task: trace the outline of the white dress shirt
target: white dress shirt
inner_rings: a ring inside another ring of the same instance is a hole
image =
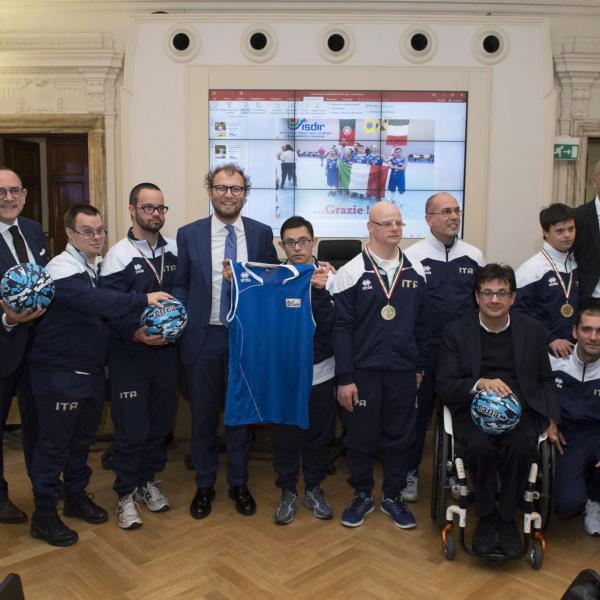
[[[225,242],[228,232],[226,228],[226,224],[219,220],[214,213],[211,218],[211,247],[212,269],[212,301],[209,325],[222,325],[220,318],[220,313],[221,291],[223,279],[222,275],[225,250]],[[248,256],[244,226],[240,215],[233,224],[237,239],[237,262],[248,261]]]
[[[14,246],[13,238],[11,232],[10,234],[9,228],[16,224],[25,242],[26,247],[28,256],[29,262],[34,263],[35,259],[33,254],[22,231],[19,226],[17,221],[15,219],[15,222],[11,224],[7,224],[3,222],[0,222],[0,233],[3,237],[7,244],[17,263],[19,262],[16,250]]]

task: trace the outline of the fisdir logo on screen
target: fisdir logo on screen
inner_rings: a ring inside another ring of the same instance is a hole
[[[288,119],[288,129],[299,131],[314,132],[320,132],[325,128],[325,124],[320,123],[316,122],[308,122],[307,119]]]

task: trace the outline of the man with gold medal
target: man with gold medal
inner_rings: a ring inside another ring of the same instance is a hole
[[[578,304],[579,286],[577,265],[572,250],[575,239],[576,229],[573,210],[565,204],[555,203],[541,210],[539,217],[544,241],[543,248],[519,267],[516,272],[517,288],[517,297],[514,308],[539,320],[544,326],[550,354],[558,358],[568,358],[572,352],[574,344],[573,327],[575,320],[575,308]]]
[[[399,210],[393,203],[381,201],[371,209],[368,222],[369,242],[363,251],[338,271],[334,285],[336,312],[333,339],[338,381],[338,402],[344,409],[346,459],[350,473],[349,483],[355,491],[352,502],[343,512],[341,520],[343,525],[350,527],[360,526],[375,507],[373,495],[373,463],[376,451],[382,450],[383,477],[381,509],[399,528],[408,529],[416,526],[415,518],[402,500],[401,491],[406,483],[410,448],[413,442],[417,412],[416,394],[422,379],[430,343],[430,324],[427,292],[423,267],[418,261],[411,262],[399,248],[404,224]]]

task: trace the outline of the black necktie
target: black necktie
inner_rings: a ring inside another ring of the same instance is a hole
[[[9,229],[13,239],[13,242],[19,263],[29,263],[29,258],[25,242],[21,234],[17,225],[12,225]]]

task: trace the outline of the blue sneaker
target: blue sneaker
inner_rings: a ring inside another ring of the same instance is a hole
[[[416,527],[416,519],[400,496],[394,499],[383,496],[381,502],[381,511],[391,517],[391,518],[396,526],[403,529],[410,529]]]
[[[364,492],[356,492],[353,497],[352,504],[343,511],[341,518],[341,522],[344,526],[351,527],[357,527],[363,524],[366,516],[374,511],[374,501],[373,496]]]

